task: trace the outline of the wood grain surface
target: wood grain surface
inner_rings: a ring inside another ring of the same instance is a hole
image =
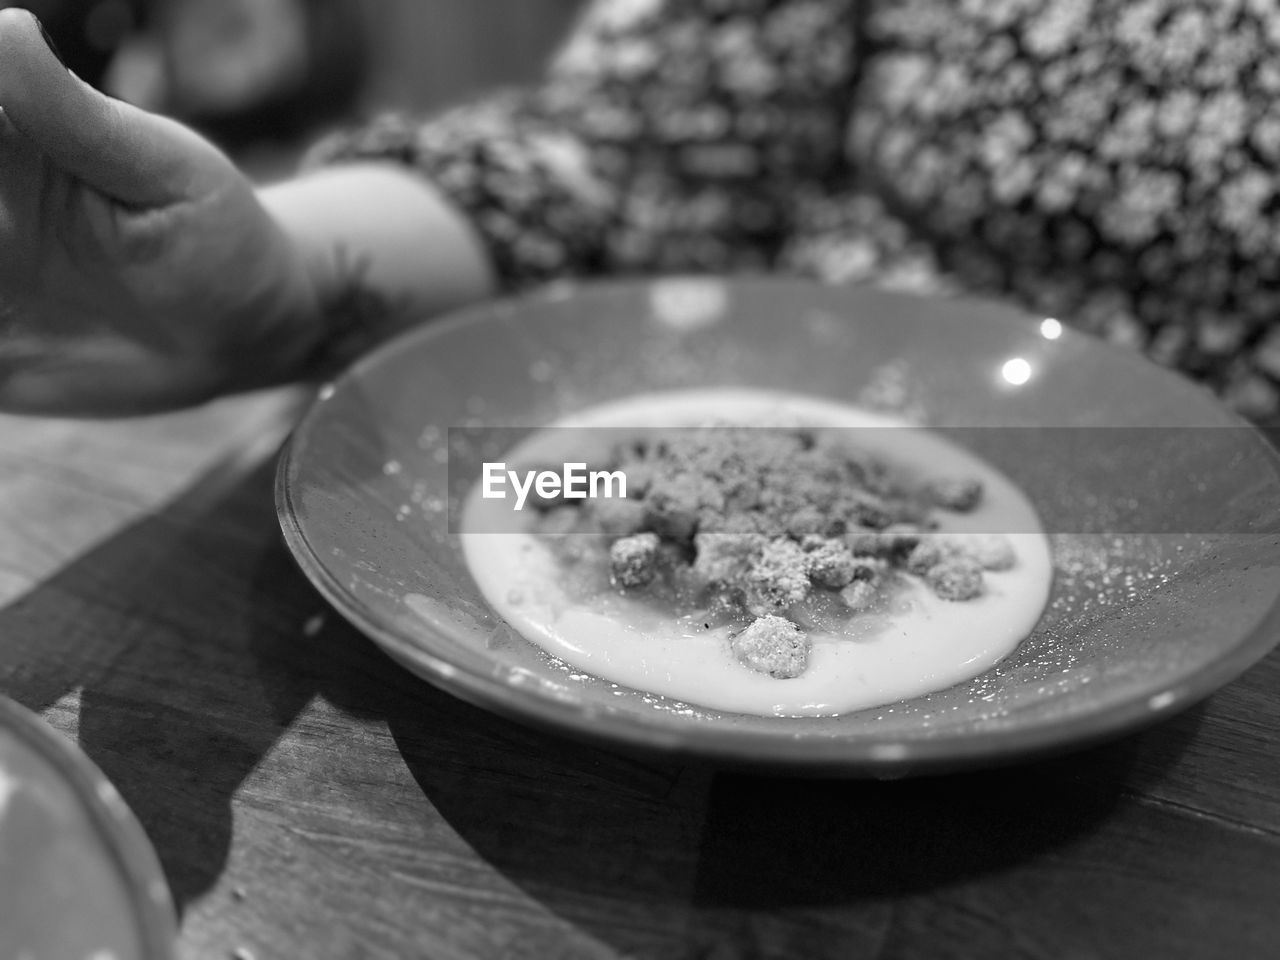
[[[620,756],[527,730],[470,707],[408,675],[327,610],[282,547],[272,503],[273,459],[299,398],[289,393],[235,399],[190,413],[118,423],[0,419],[0,691],[34,709],[79,744],[118,786],[152,837],[183,915],[179,957],[683,958],[968,957],[1274,957],[1280,953],[1280,656],[1274,655],[1200,706],[1140,735],[1064,759],[966,776],[880,783],[767,779]]]

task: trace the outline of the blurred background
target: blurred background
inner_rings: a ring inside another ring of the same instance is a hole
[[[570,23],[581,0],[21,0],[0,0],[0,7],[25,7],[39,16],[70,68],[85,80],[118,97],[183,119],[214,139],[260,176],[290,167],[300,148],[326,129],[389,108],[433,111],[490,89],[534,79]]]

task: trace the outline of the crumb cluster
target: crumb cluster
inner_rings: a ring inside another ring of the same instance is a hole
[[[806,668],[811,645],[804,627],[882,608],[905,575],[919,576],[937,596],[950,601],[967,601],[984,593],[984,571],[1010,569],[1016,561],[1012,546],[1003,535],[936,534],[938,511],[970,512],[982,503],[982,481],[969,477],[939,477],[913,481],[894,472],[887,463],[850,444],[841,431],[719,426],[675,431],[636,439],[616,447],[606,468],[626,473],[627,499],[542,500],[535,531],[546,534],[595,533],[606,538],[611,583],[624,592],[644,591],[705,612],[706,623],[732,623],[732,651],[745,666],[777,678],[798,677]]]

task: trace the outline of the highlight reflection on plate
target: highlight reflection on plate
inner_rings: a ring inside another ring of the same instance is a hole
[[[484,305],[410,332],[366,357],[324,391],[297,429],[278,470],[277,501],[285,538],[305,572],[333,605],[404,666],[464,699],[524,722],[605,743],[767,768],[840,775],[899,775],[992,764],[1083,745],[1155,721],[1205,696],[1252,664],[1275,644],[1280,626],[1280,490],[1276,456],[1266,441],[1197,386],[1140,358],[1064,329],[1059,323],[981,301],[936,300],[778,279],[675,279],[554,288],[527,299]],[[616,687],[569,669],[519,637],[487,607],[470,576],[448,522],[450,498],[464,493],[465,464],[490,451],[458,447],[483,426],[529,430],[588,405],[639,393],[710,386],[749,387],[800,393],[876,408],[948,432],[1020,484],[1052,533],[1056,584],[1037,630],[1008,658],[977,678],[926,696],[836,717],[784,719],[715,713]]]

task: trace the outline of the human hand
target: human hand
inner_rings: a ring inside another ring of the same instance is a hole
[[[301,251],[260,203],[250,183],[223,153],[185,126],[101,95],[64,69],[45,43],[38,23],[29,13],[7,8],[0,15],[0,408],[11,412],[106,415],[137,413],[198,403],[224,392],[276,383],[298,375],[323,338],[319,284]]]

